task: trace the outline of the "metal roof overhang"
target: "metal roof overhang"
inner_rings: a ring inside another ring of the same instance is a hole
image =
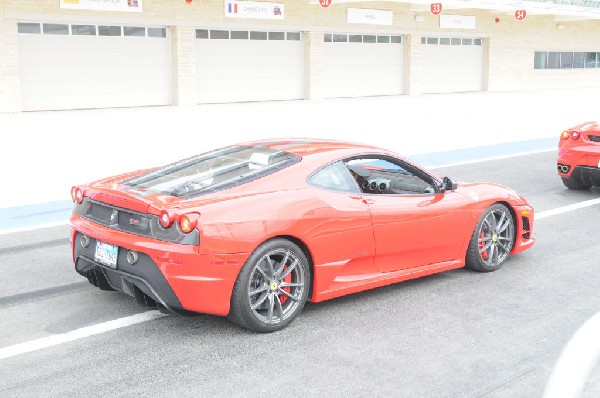
[[[429,11],[430,4],[438,2],[442,3],[444,10],[459,10],[463,9],[482,10],[487,10],[491,12],[497,13],[514,15],[515,10],[526,10],[528,15],[541,15],[554,16],[555,21],[571,21],[600,19],[600,0],[332,0],[332,5],[347,3],[367,3],[371,2],[386,3],[406,3],[411,5],[411,10],[417,12],[422,12]],[[318,4],[320,0],[309,0],[309,4]]]

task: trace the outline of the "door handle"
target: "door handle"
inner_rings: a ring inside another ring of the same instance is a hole
[[[364,199],[362,200],[364,204],[374,204],[375,202],[375,200],[371,199],[362,198]]]

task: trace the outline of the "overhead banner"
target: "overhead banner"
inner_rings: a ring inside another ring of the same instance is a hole
[[[225,17],[240,18],[269,19],[276,19],[280,20],[284,19],[284,4],[282,3],[261,2],[249,1],[225,1]]]
[[[67,9],[90,10],[108,11],[127,12],[142,12],[143,4],[142,6],[143,0],[60,0],[60,8]]]
[[[371,9],[367,9],[347,8],[347,23],[371,24],[386,25],[392,25],[393,21],[393,11]]]

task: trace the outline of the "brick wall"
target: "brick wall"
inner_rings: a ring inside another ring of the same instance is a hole
[[[2,18],[3,13],[0,13],[0,112],[17,112],[21,110],[20,101],[20,85],[18,59],[17,27],[16,22]]]
[[[197,104],[196,87],[196,75],[195,28],[187,26],[176,26],[171,29],[172,78],[173,96],[173,105],[188,106]]]

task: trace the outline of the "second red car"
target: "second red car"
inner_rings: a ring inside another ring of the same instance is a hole
[[[562,132],[558,147],[558,151],[557,170],[565,186],[570,189],[581,190],[589,189],[592,187],[600,187],[600,125],[596,122],[587,122],[569,129]]]

